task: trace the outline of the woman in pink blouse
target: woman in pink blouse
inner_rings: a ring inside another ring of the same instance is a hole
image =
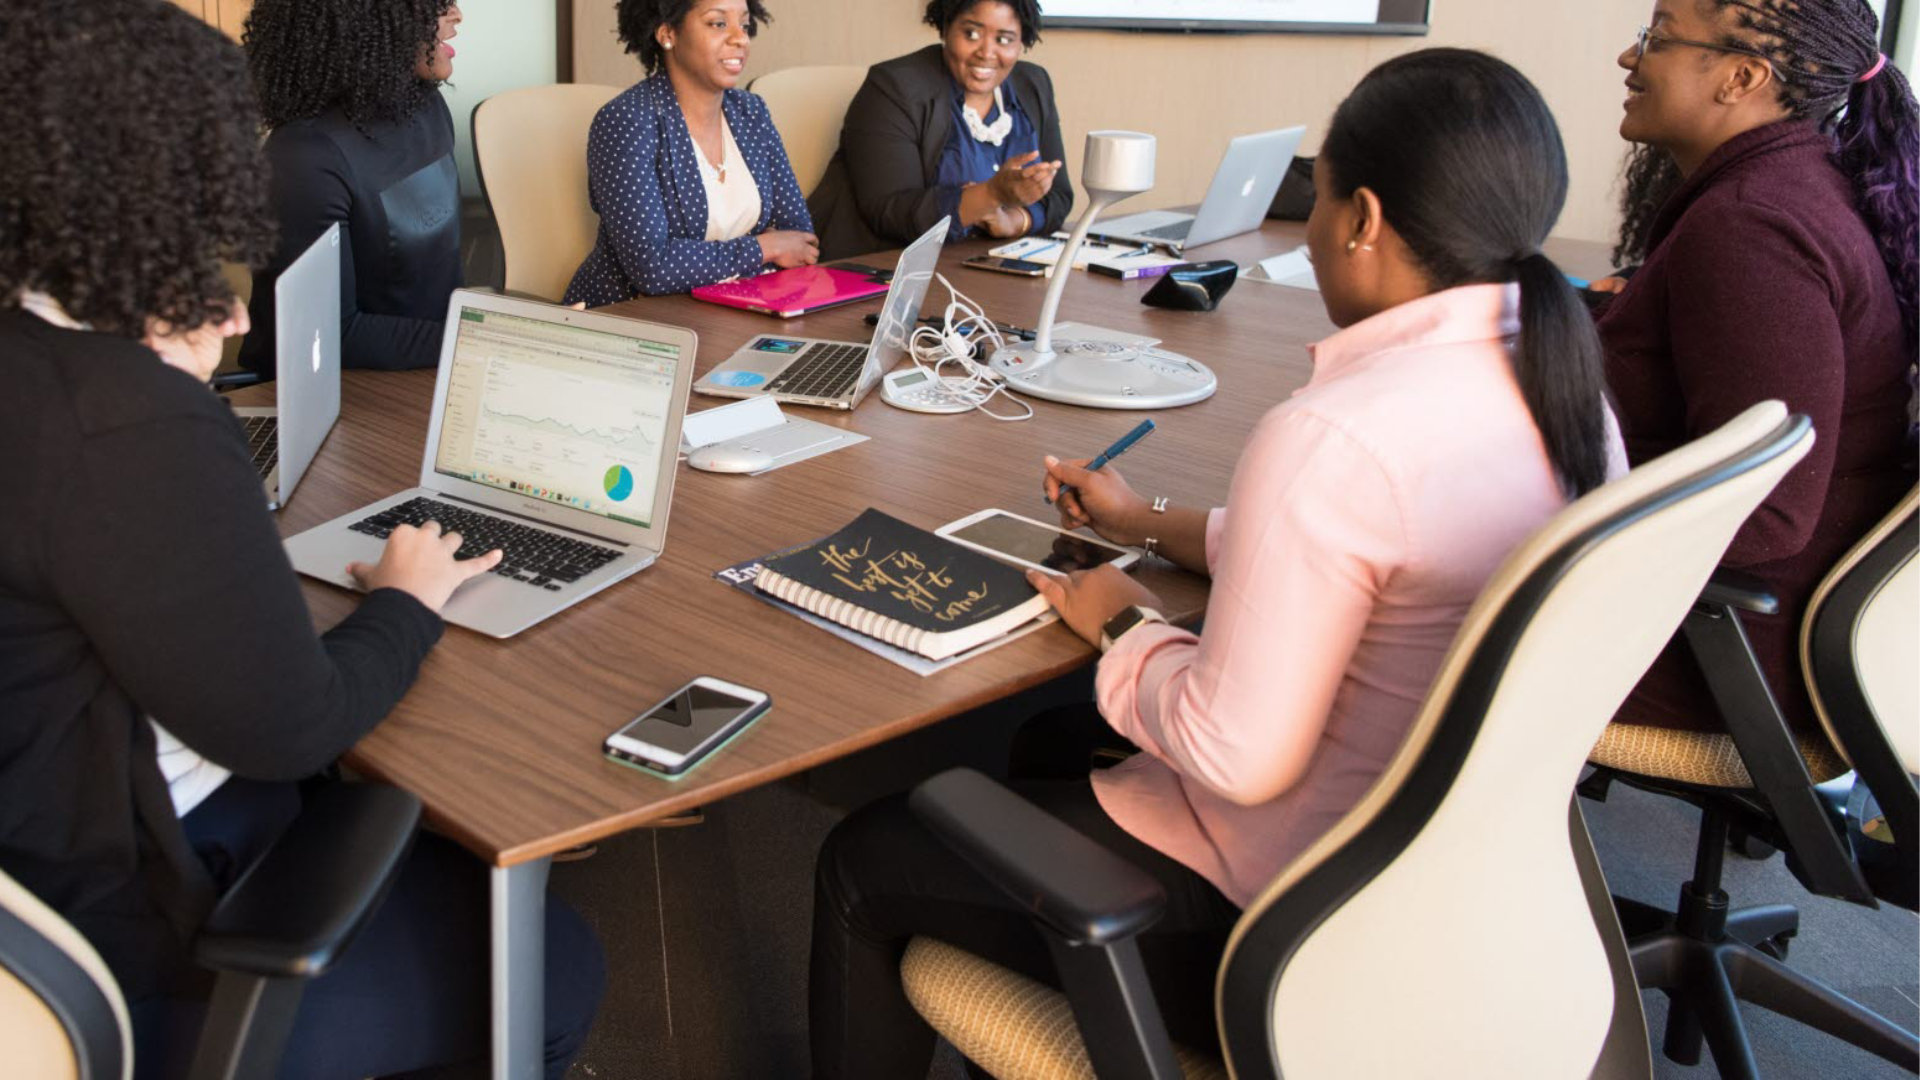
[[[1604,403],[1599,344],[1586,309],[1540,246],[1563,206],[1568,175],[1559,133],[1540,94],[1511,66],[1480,53],[1436,48],[1393,59],[1368,75],[1336,112],[1317,163],[1308,241],[1326,311],[1341,331],[1314,346],[1311,382],[1257,423],[1236,469],[1226,508],[1210,510],[1140,497],[1112,466],[1095,473],[1049,457],[1045,486],[1061,499],[1062,520],[1156,552],[1214,580],[1204,634],[1166,625],[1152,592],[1112,567],[1062,577],[1031,575],[1073,630],[1105,651],[1095,679],[1100,717],[1142,752],[1090,779],[1019,785],[1022,793],[1155,875],[1169,893],[1168,911],[1140,945],[1175,1040],[1213,1045],[1212,974],[1239,908],[1359,799],[1398,746],[1470,604],[1505,555],[1567,501],[1601,484],[1624,461]],[[819,860],[811,984],[815,1076],[924,1076],[932,1038],[903,998],[896,967],[907,938],[926,933],[1051,982],[1049,953],[1025,914],[917,824],[899,799],[856,812],[830,836]]]

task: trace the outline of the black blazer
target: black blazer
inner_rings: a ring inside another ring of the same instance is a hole
[[[938,43],[873,67],[847,110],[838,151],[808,203],[825,260],[904,246],[938,222],[938,197],[934,186],[941,155],[952,128],[951,98],[953,86]],[[1023,61],[1016,64],[1004,83],[1038,131],[1042,161],[1066,160],[1050,78],[1041,66]],[[1042,204],[1045,220],[1035,223],[1035,232],[1044,235],[1064,224],[1074,199],[1064,164]]]

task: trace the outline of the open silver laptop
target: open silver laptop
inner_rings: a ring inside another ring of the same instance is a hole
[[[1296,153],[1306,129],[1297,127],[1232,138],[1197,213],[1146,211],[1094,223],[1092,234],[1106,240],[1163,246],[1175,253],[1258,229]]]
[[[783,402],[853,410],[889,370],[904,357],[950,224],[944,217],[900,254],[871,343],[867,344],[765,334],[756,336],[709,372],[693,387],[696,392],[720,397],[743,398],[770,395]]]
[[[356,588],[344,567],[351,561],[375,562],[393,528],[432,520],[463,535],[462,558],[501,548],[507,555],[495,570],[462,584],[441,613],[447,621],[497,637],[508,637],[648,566],[664,549],[680,436],[696,354],[697,336],[689,330],[503,296],[456,290],[452,296],[418,485],[290,538],[285,545],[295,569],[311,577]]]
[[[340,397],[341,327],[340,225],[329,226],[280,276],[275,285],[276,405],[269,407],[235,407],[233,411],[245,430],[253,460],[262,477],[270,510],[284,507],[338,418]]]

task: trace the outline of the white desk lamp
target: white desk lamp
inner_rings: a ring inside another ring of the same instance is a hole
[[[1186,357],[1156,348],[1159,340],[1075,323],[1055,324],[1057,311],[1077,254],[1097,217],[1112,204],[1153,188],[1156,141],[1153,135],[1123,131],[1097,131],[1088,133],[1081,179],[1089,202],[1056,261],[1032,342],[1016,342],[996,351],[990,360],[991,368],[1008,379],[1010,388],[1025,394],[1074,404],[1121,409],[1145,409],[1187,404],[1211,396],[1218,379],[1206,367]]]

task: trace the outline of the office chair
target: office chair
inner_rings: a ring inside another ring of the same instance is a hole
[[[1664,990],[1673,1001],[1664,1040],[1665,1056],[1682,1064],[1698,1064],[1703,1039],[1722,1077],[1751,1079],[1759,1074],[1738,1004],[1748,1001],[1852,1043],[1911,1070],[1920,1070],[1920,1038],[1782,963],[1798,927],[1798,912],[1785,904],[1730,911],[1721,873],[1730,830],[1738,830],[1786,852],[1788,869],[1812,892],[1877,908],[1879,900],[1914,910],[1920,880],[1920,799],[1911,774],[1920,770],[1920,703],[1912,668],[1920,649],[1920,524],[1916,523],[1917,488],[1833,567],[1810,601],[1801,626],[1800,655],[1821,731],[1796,737],[1790,733],[1741,628],[1741,612],[1773,613],[1778,600],[1724,572],[1711,582],[1682,626],[1729,734],[1710,734],[1610,725],[1593,751],[1594,771],[1581,793],[1601,799],[1613,780],[1691,802],[1703,810],[1693,876],[1682,888],[1675,913],[1618,898],[1641,988]]]
[[[190,1073],[193,1080],[233,1080],[274,1075],[306,981],[327,971],[377,909],[410,850],[421,808],[417,798],[394,787],[359,784],[326,786],[309,799],[295,823],[219,902],[194,941],[195,960],[218,974]],[[102,959],[71,924],[4,873],[0,873],[0,1056],[9,1075],[54,1080],[129,1080],[134,1070],[132,1027],[121,991]]]
[[[576,270],[593,247],[598,221],[588,199],[587,144],[590,126],[597,111],[622,91],[617,87],[586,84],[555,84],[506,91],[486,99],[474,111],[471,122],[477,177],[501,233],[506,291],[555,302],[561,299]]]
[[[1505,560],[1470,611],[1403,745],[1367,794],[1248,906],[1228,943],[1216,986],[1219,1048],[1236,1078],[1388,1076],[1534,1078],[1651,1075],[1644,1025],[1620,934],[1572,796],[1589,745],[1663,647],[1741,523],[1812,443],[1810,424],[1772,401],[1567,506]],[[1131,935],[1151,924],[1165,900],[1153,879],[981,778],[944,774],[917,789],[910,802],[934,832],[1035,913],[1067,992],[1007,990],[1001,969],[916,939],[902,967],[910,999],[936,1029],[1002,1080],[1045,1077],[1162,1078],[1180,1076]],[[1041,997],[1051,1015],[1012,1033],[1027,1044],[1010,1047],[995,1013],[1042,1014],[1025,1003]]]
[[[763,98],[784,145],[802,195],[811,195],[838,149],[841,130],[848,106],[866,78],[867,67],[854,65],[823,65],[786,68],[760,76],[748,83],[747,89]]]

